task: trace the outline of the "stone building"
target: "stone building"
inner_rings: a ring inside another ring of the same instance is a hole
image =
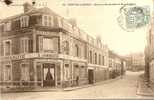
[[[109,51],[109,64],[110,78],[114,78],[118,76],[123,75],[125,74],[126,68],[127,67],[126,64],[126,60],[121,56],[117,54],[110,50]]]
[[[144,70],[145,64],[145,57],[144,53],[132,53],[126,56],[125,57],[125,58],[127,61],[128,68],[126,69],[133,71],[139,71]]]
[[[154,23],[153,16],[149,27],[149,31],[147,33],[147,38],[146,36],[147,42],[147,44],[145,48],[145,74],[149,82],[153,84],[154,87],[154,72],[153,74],[154,70]],[[153,14],[154,16],[154,13]]]
[[[84,31],[78,28],[76,24],[74,24],[61,16],[58,15],[47,7],[41,8],[33,8],[30,4],[26,3],[24,5],[24,13],[9,17],[1,20],[0,25],[0,37],[1,35],[0,44],[1,49],[0,66],[0,81],[1,87],[35,87],[62,87],[73,86],[90,83],[91,84],[98,81],[102,81],[108,78],[108,47],[105,45],[103,45],[100,39],[94,38],[85,33]]]

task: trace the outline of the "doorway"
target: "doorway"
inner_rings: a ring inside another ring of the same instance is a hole
[[[55,64],[54,64],[47,63],[43,64],[43,86],[48,87],[49,86],[50,87],[55,86]]]
[[[92,69],[88,69],[88,76],[89,84],[93,84],[94,82],[94,71]]]

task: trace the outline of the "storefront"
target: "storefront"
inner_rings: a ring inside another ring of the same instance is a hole
[[[6,58],[1,62],[3,67],[2,68],[3,72],[2,77],[3,78],[1,83],[6,86],[13,87],[64,87],[75,86],[85,84],[89,83],[88,82],[88,72],[86,62],[78,61],[74,61],[66,59],[61,59],[57,57],[53,58],[52,59],[50,55],[47,55],[47,57],[43,56],[36,56],[36,53],[35,56],[30,56],[16,57],[16,56],[11,59]]]

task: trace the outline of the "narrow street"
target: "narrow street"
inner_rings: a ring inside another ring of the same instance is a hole
[[[140,98],[140,96],[136,95],[137,83],[138,76],[144,72],[127,72],[125,76],[121,79],[116,80],[110,83],[107,83],[94,86],[86,88],[76,90],[72,91],[67,91],[49,92],[30,92],[18,93],[14,93],[2,94],[2,100],[48,100],[52,98],[53,99],[63,99],[80,98],[112,98],[125,97],[125,98],[129,97],[136,98]]]

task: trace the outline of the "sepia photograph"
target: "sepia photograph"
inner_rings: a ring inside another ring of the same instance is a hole
[[[134,100],[154,100],[154,0],[0,0],[0,100],[71,100],[75,99],[78,100],[83,99],[90,100],[120,100],[118,99],[127,100],[127,99]]]

